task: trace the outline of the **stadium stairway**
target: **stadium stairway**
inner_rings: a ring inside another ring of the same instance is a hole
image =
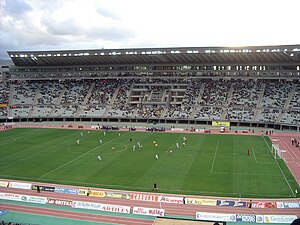
[[[84,99],[83,104],[83,105],[87,105],[87,103],[91,95],[95,85],[95,83],[93,82],[90,87]]]
[[[266,86],[266,85],[264,82],[261,86],[261,88],[258,101],[257,104],[258,105],[255,107],[260,108],[262,107],[262,101]]]
[[[61,100],[64,95],[64,94],[67,90],[67,89],[65,86],[62,91],[57,99],[57,100],[55,104],[56,105],[60,105]],[[49,114],[52,115],[53,111]]]
[[[291,91],[290,91],[287,99],[283,109],[287,110],[288,109],[293,96],[297,88],[297,85],[295,84],[293,84],[292,87]]]
[[[205,86],[206,85],[202,83],[201,85],[199,94],[196,101],[197,103],[198,105],[199,103],[202,98],[204,92]]]
[[[120,88],[121,87],[117,87],[117,88],[114,93],[110,103],[112,105],[114,105],[114,103],[119,92]]]

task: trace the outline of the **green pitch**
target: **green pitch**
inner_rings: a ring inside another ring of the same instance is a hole
[[[295,180],[282,160],[275,160],[270,152],[271,141],[266,137],[258,136],[234,135],[197,134],[106,131],[106,135],[100,130],[96,131],[55,129],[14,129],[0,133],[0,177],[14,179],[106,188],[145,191],[152,191],[153,183],[158,183],[159,192],[201,195],[243,197],[295,197],[293,191],[299,187]],[[183,137],[188,138],[184,147],[183,143]],[[138,146],[138,142],[142,145],[141,150]],[[159,145],[155,148],[154,141]],[[179,143],[179,149],[175,146]],[[79,138],[80,144],[76,143]]]

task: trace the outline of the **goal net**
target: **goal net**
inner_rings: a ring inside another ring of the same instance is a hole
[[[277,159],[282,159],[283,157],[283,151],[280,150],[279,145],[273,144],[272,144],[271,152],[274,158]]]

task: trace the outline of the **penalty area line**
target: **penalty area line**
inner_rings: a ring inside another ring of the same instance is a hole
[[[293,197],[297,197],[296,196],[291,186],[282,170],[279,164],[275,158],[274,159],[279,169],[287,184],[291,192]],[[265,143],[271,152],[271,149],[266,140],[264,136],[261,137],[264,139]]]

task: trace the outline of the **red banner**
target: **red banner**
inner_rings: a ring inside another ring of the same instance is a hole
[[[252,208],[277,208],[277,206],[276,202],[252,202]],[[247,202],[247,207],[249,207],[250,202]]]

